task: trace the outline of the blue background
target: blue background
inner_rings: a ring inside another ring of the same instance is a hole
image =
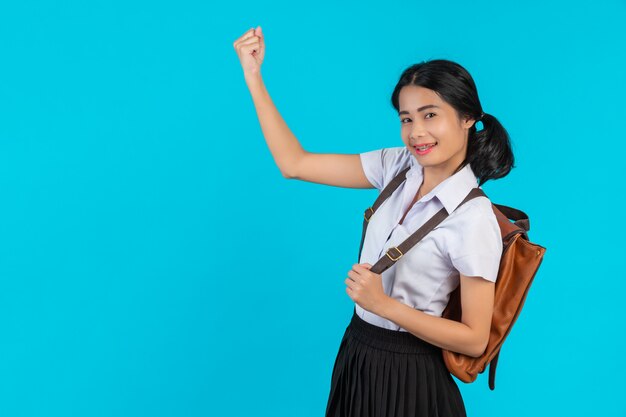
[[[302,145],[311,152],[352,153],[403,145],[389,96],[403,68],[425,59],[444,58],[460,62],[474,76],[484,110],[498,118],[511,134],[517,163],[509,177],[484,185],[492,201],[524,209],[531,217],[531,240],[549,248],[522,313],[501,353],[495,392],[488,389],[486,372],[472,385],[458,381],[470,416],[625,416],[624,246],[618,213],[623,213],[626,34],[625,1],[567,2],[389,2],[375,7],[362,2],[179,2],[75,1],[53,2],[4,2],[0,10],[0,284],[0,416],[323,416],[334,358],[353,307],[343,282],[357,255],[363,211],[375,198],[378,191],[339,188],[283,179],[265,143],[233,44],[247,29],[261,25],[267,38],[263,77],[275,104]]]

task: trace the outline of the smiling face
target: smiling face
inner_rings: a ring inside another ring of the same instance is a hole
[[[399,118],[401,125],[401,136],[403,141],[417,160],[426,169],[433,170],[450,175],[465,160],[469,130],[475,121],[471,119],[465,120],[460,120],[456,110],[431,89],[413,85],[407,85],[402,88],[399,94]]]

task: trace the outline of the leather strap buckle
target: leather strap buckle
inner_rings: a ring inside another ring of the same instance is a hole
[[[374,215],[374,210],[370,207],[365,211],[364,216],[365,219],[368,223],[373,213]]]
[[[396,247],[390,247],[386,253],[386,254],[389,258],[390,259],[395,262],[403,256],[403,253]],[[395,249],[399,254],[397,257],[393,258],[391,254],[390,256],[390,251],[393,249]]]

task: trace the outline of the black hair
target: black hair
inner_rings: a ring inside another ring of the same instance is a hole
[[[467,153],[465,159],[458,168],[456,172],[469,163],[481,186],[486,180],[502,178],[507,175],[514,166],[514,158],[508,133],[502,125],[494,116],[483,112],[474,81],[468,71],[460,65],[452,61],[441,59],[435,59],[415,64],[404,70],[392,94],[391,101],[394,108],[399,112],[399,94],[401,89],[407,85],[421,86],[432,90],[455,109],[460,118],[468,117],[477,121],[469,130]],[[476,124],[480,120],[485,127],[477,132]]]

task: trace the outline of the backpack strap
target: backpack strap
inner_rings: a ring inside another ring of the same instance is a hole
[[[443,208],[433,216],[410,236],[399,245],[388,249],[385,255],[378,260],[369,270],[375,273],[381,274],[388,269],[424,237],[450,215],[445,208]],[[457,207],[459,207],[471,199],[482,196],[486,196],[480,188],[473,188],[462,202]]]
[[[406,178],[406,173],[410,170],[410,166],[400,172],[397,176],[393,178],[381,192],[377,198],[372,206],[366,209],[364,215],[363,228],[361,242],[358,255],[357,262],[359,262],[368,223],[371,217],[378,208],[387,198],[393,194],[393,193]]]
[[[499,357],[500,352],[500,348],[497,353],[491,360],[489,363],[489,376],[488,383],[490,390],[494,391],[495,387],[495,383],[496,369]]]
[[[509,219],[514,220],[514,224],[520,228],[526,233],[530,230],[530,223],[528,215],[522,211],[514,208],[502,205],[496,204],[492,204]]]
[[[443,208],[432,217],[416,231],[398,246],[389,248],[384,256],[375,263],[370,270],[375,273],[381,274],[388,269],[410,249],[445,219],[450,214]],[[406,174],[410,168],[409,166],[398,174],[383,190],[375,201],[373,205],[365,210],[361,242],[357,262],[360,261],[360,258],[368,223],[371,217],[380,206],[399,186],[406,178]],[[473,198],[482,196],[486,197],[485,193],[479,188],[473,188],[462,202],[457,207],[457,208]]]

